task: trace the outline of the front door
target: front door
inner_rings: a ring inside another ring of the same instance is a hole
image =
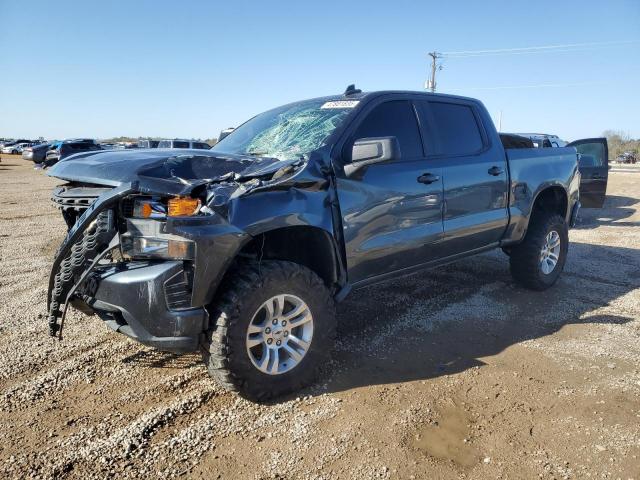
[[[370,165],[354,176],[348,178],[340,169],[336,169],[337,188],[342,217],[349,280],[353,285],[384,274],[417,266],[434,258],[435,252],[433,246],[441,240],[443,232],[442,216],[443,181],[441,168],[429,165],[425,158],[420,134],[413,104],[408,100],[383,101],[364,112],[343,148],[343,161],[350,161],[349,153],[355,140],[371,137],[397,137],[400,148],[400,158],[381,163]]]
[[[580,202],[582,207],[587,208],[602,208],[605,200],[608,177],[608,146],[606,138],[589,138],[575,141],[568,144],[567,147],[575,147],[579,155],[578,165],[581,174],[580,191]]]

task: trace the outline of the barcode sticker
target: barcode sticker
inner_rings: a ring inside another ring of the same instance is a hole
[[[353,108],[358,105],[359,101],[357,100],[352,100],[346,101],[331,101],[324,103],[321,107],[321,109],[336,109],[349,108]]]

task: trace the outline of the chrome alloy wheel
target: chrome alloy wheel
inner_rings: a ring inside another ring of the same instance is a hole
[[[304,301],[295,295],[283,294],[272,297],[264,302],[254,314],[247,330],[246,341],[247,352],[254,366],[265,374],[276,375],[284,373],[292,369],[299,364],[307,353],[312,341],[313,331],[313,319],[310,309]]]
[[[540,265],[543,273],[546,275],[550,274],[555,268],[559,258],[561,246],[561,242],[560,235],[555,230],[551,230],[548,234],[540,255]]]

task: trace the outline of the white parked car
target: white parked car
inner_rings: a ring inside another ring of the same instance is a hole
[[[2,153],[7,154],[21,154],[23,150],[31,145],[30,143],[17,143],[19,144],[14,144],[9,146],[5,146],[2,150]]]

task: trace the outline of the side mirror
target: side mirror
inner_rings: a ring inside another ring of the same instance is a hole
[[[345,165],[344,170],[347,177],[351,176],[359,170],[369,165],[391,160],[395,160],[400,159],[401,155],[399,143],[396,137],[386,137],[364,138],[356,140],[352,148],[351,159],[351,163]]]

